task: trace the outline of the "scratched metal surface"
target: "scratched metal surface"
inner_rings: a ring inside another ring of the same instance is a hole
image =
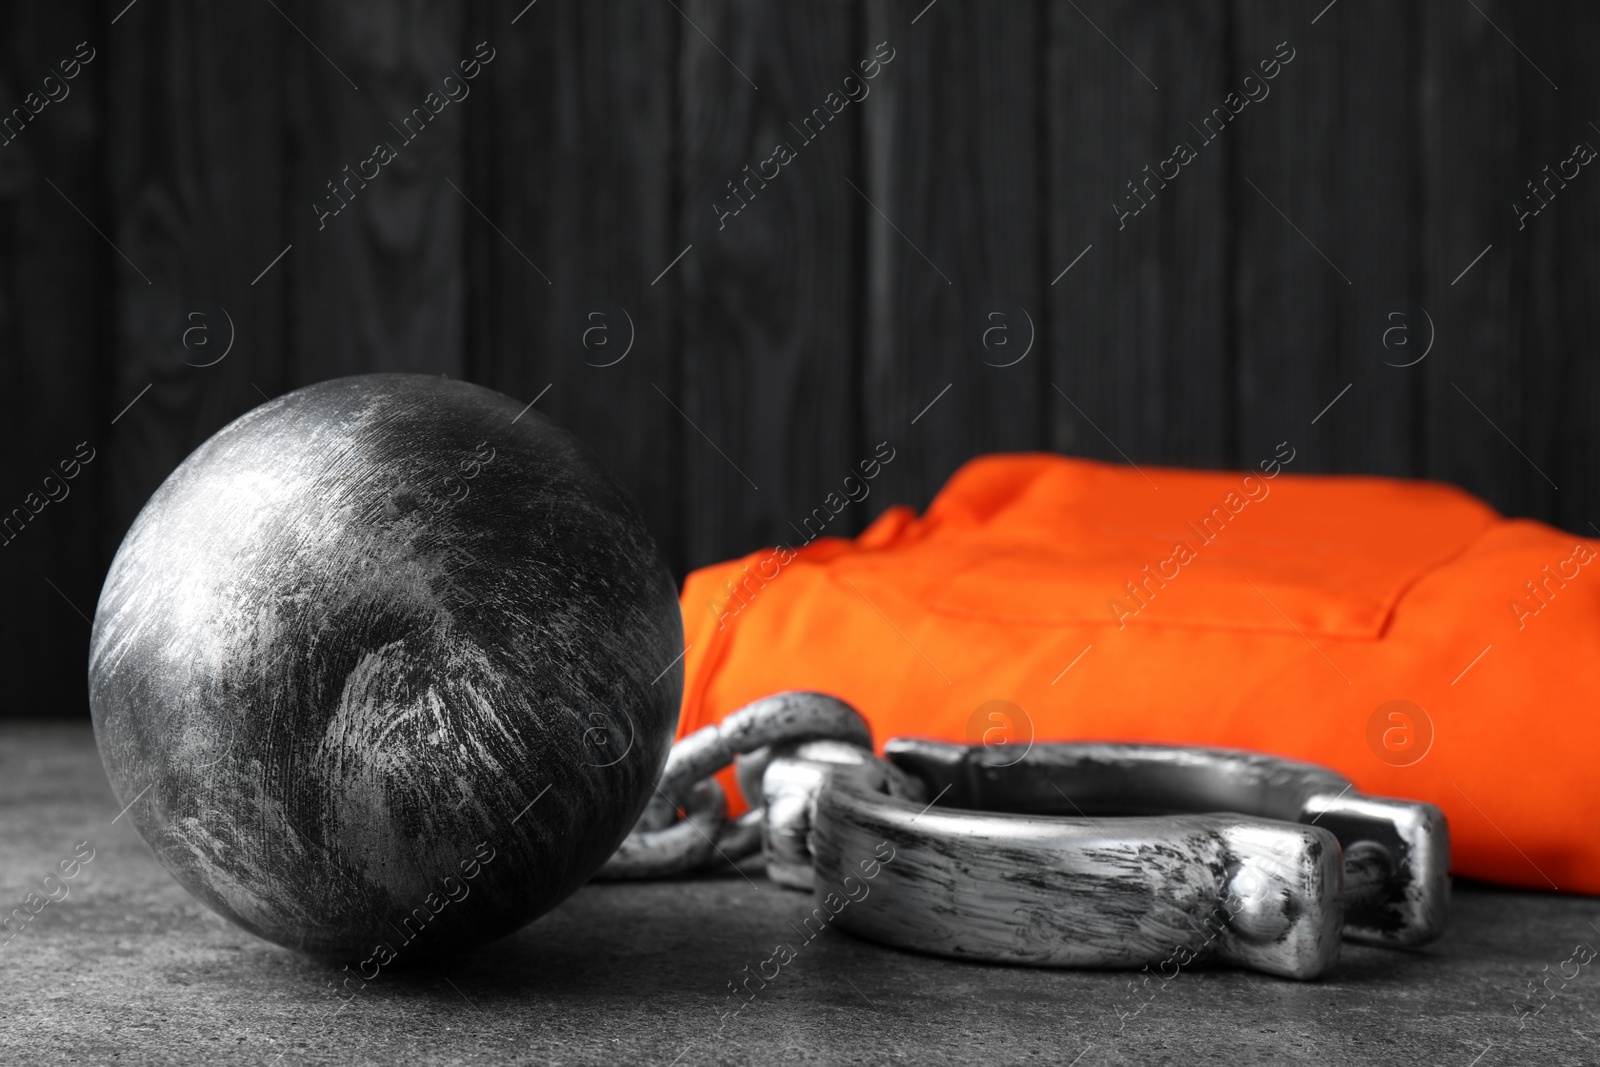
[[[1343,914],[1329,887],[1339,886],[1339,843],[1326,829],[1256,822],[1229,815],[1185,815],[1120,819],[1109,840],[1087,819],[1021,819],[1006,815],[921,811],[915,802],[880,800],[858,782],[838,775],[818,799],[814,845],[818,886],[850,897],[833,922],[872,940],[953,957],[1048,965],[1169,964],[1172,971],[1198,957],[1244,964],[1277,975],[1305,977],[1321,974],[1338,959]]]
[[[0,1062],[306,1064],[864,1063],[1237,1064],[1574,1065],[1600,1062],[1600,963],[1564,965],[1579,942],[1600,947],[1600,901],[1458,885],[1452,927],[1441,941],[1422,952],[1402,953],[1350,944],[1330,978],[1307,984],[1234,971],[1187,970],[1146,988],[1129,975],[969,964],[883,949],[826,926],[811,939],[798,932],[812,899],[733,872],[694,882],[593,884],[538,922],[468,957],[424,970],[383,972],[347,1002],[329,986],[334,971],[233,927],[187,894],[162,870],[118,811],[86,726],[0,726],[0,902],[10,913],[83,840],[95,854],[0,952]],[[1577,972],[1520,1031],[1514,1009],[1528,981]],[[762,970],[773,977],[747,997],[727,988]],[[793,949],[793,959],[770,963],[780,942]]]
[[[681,692],[682,629],[675,588],[635,508],[579,440],[515,400],[471,384],[418,375],[381,374],[322,382],[259,405],[199,447],[150,499],[118,551],[101,596],[89,652],[91,707],[107,770],[122,804],[174,876],[223,914],[282,944],[357,961],[378,942],[402,937],[407,954],[514,930],[583,883],[634,824],[665,758]],[[420,910],[420,929],[396,930],[392,918]]]

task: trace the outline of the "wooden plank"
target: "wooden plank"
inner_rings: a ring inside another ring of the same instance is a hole
[[[680,442],[688,428],[669,402],[679,398],[677,311],[681,276],[676,269],[655,280],[684,246],[674,229],[676,207],[673,189],[675,55],[680,19],[670,6],[547,0],[522,12],[499,5],[478,7],[470,41],[489,40],[498,53],[467,103],[468,128],[466,244],[471,284],[466,306],[472,378],[530,402],[584,439],[632,494],[670,564],[682,575],[682,478]]]
[[[284,245],[281,56],[279,45],[288,28],[271,8],[232,9],[192,3],[133,6],[107,33],[107,75],[115,85],[138,88],[108,95],[106,124],[111,222],[105,227],[117,244],[108,269],[113,288],[109,370],[100,407],[116,424],[107,428],[108,511],[100,530],[102,552],[108,559],[147,498],[194,447],[280,386],[284,343],[282,269],[250,284]]]
[[[923,506],[960,463],[981,452],[1042,448],[1047,407],[1044,248],[1038,89],[1042,81],[1039,10],[1031,4],[981,5],[971,0],[942,0],[937,4],[874,1],[868,5],[868,48],[885,41],[895,52],[864,112],[867,287],[864,418],[867,442],[891,441],[898,450],[871,502],[878,507],[893,500]],[[1031,331],[1035,349],[1017,362]]]
[[[282,76],[290,89],[288,122],[297,157],[287,192],[289,239],[296,247],[285,260],[293,308],[288,385],[377,370],[462,375],[464,371],[464,279],[462,241],[464,215],[472,210],[448,182],[461,186],[463,112],[482,102],[469,95],[455,102],[443,79],[460,74],[458,63],[475,58],[462,32],[462,11],[450,5],[420,5],[384,0],[350,8],[301,2],[281,5],[288,48]]]
[[[1600,383],[1600,300],[1600,159],[1559,190],[1562,199],[1548,210],[1556,248],[1553,265],[1533,280],[1534,290],[1552,297],[1551,313],[1536,320],[1550,329],[1527,338],[1524,365],[1541,369],[1534,404],[1523,413],[1529,441],[1561,490],[1545,499],[1543,479],[1526,483],[1536,493],[1529,512],[1587,538],[1600,535]],[[1565,163],[1579,141],[1600,152],[1600,116],[1591,106],[1600,94],[1600,71],[1589,52],[1589,44],[1600,38],[1600,11],[1593,4],[1575,4],[1557,20],[1538,10],[1519,9],[1513,34],[1561,69],[1549,72],[1560,84],[1560,110],[1552,111],[1532,83],[1522,95],[1524,129],[1537,122],[1544,132],[1524,169],[1536,172],[1521,179],[1544,178],[1543,167],[1570,169]]]
[[[1252,466],[1286,438],[1296,450],[1295,470],[1414,474],[1418,465],[1417,392],[1422,366],[1403,367],[1424,349],[1417,236],[1414,23],[1413,9],[1372,0],[1346,0],[1331,8],[1240,0],[1235,9],[1236,84],[1262,61],[1283,63],[1269,97],[1247,107],[1227,129],[1237,153],[1238,260],[1237,264],[1239,445],[1241,462]]]
[[[1532,202],[1526,183],[1569,153],[1562,151],[1587,130],[1581,114],[1583,85],[1559,62],[1569,46],[1540,31],[1539,18],[1520,18],[1515,5],[1480,3],[1479,7],[1426,4],[1422,36],[1423,176],[1428,302],[1440,323],[1445,358],[1428,367],[1426,473],[1461,485],[1508,513],[1555,517],[1558,486],[1572,471],[1557,453],[1556,413],[1566,408],[1555,383],[1562,339],[1552,331],[1561,312],[1553,294],[1569,292],[1559,259],[1563,231],[1585,221],[1582,186],[1560,195],[1546,212],[1519,225],[1512,202]],[[1545,80],[1546,74],[1568,82],[1559,91]],[[1577,418],[1592,430],[1592,407]],[[1574,233],[1577,240],[1592,240],[1593,229]],[[1592,382],[1574,397],[1594,397]],[[1590,142],[1600,147],[1600,136],[1588,129]],[[1592,292],[1578,298],[1592,305]]]
[[[849,535],[865,520],[865,508],[846,502],[844,481],[865,454],[857,431],[860,287],[858,228],[864,206],[851,185],[860,186],[859,125],[880,104],[878,88],[888,68],[870,67],[877,76],[866,80],[858,64],[873,57],[860,40],[855,7],[824,0],[799,4],[704,1],[683,6],[681,244],[694,247],[679,265],[683,305],[683,420],[690,425],[683,447],[687,552],[690,565],[700,565],[782,542],[796,547],[815,534]]]
[[[105,224],[97,177],[99,123],[94,104],[106,60],[103,39],[86,5],[8,5],[0,15],[0,113],[15,121],[0,134],[0,335],[0,517],[9,521],[0,534],[0,671],[7,680],[0,716],[85,716],[88,706],[83,678],[89,627],[102,574],[94,534],[106,460],[106,428],[93,386],[100,336],[98,306],[106,257],[115,255],[78,211]],[[12,116],[19,105],[29,117],[25,122]],[[75,455],[95,456],[86,466]],[[75,55],[93,56],[86,66]]]
[[[1230,89],[1228,8],[1225,0],[1200,3],[1048,5],[1047,104],[1049,219],[1048,250],[1052,448],[1117,462],[1223,466],[1233,461],[1232,257],[1234,133],[1208,144],[1192,129]],[[1194,151],[1187,163],[1167,163],[1181,143]]]

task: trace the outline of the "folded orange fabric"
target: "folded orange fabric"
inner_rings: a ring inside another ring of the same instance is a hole
[[[905,734],[961,741],[1120,740],[1238,747],[1318,762],[1346,774],[1363,792],[1432,801],[1450,818],[1455,873],[1518,886],[1600,893],[1600,791],[1591,765],[1600,749],[1600,577],[1589,542],[1537,522],[1505,519],[1465,492],[1443,485],[1375,478],[1289,475],[1295,451],[1286,444],[1249,474],[1139,469],[1046,455],[995,455],[972,460],[956,473],[920,519],[905,507],[892,507],[856,539],[823,538],[760,552],[692,573],[683,589],[687,672],[680,737],[776,690],[814,689],[836,694],[865,713],[879,742]]]

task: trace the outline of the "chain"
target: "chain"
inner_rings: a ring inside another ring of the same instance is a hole
[[[1294,978],[1315,978],[1336,964],[1342,937],[1401,947],[1429,944],[1443,932],[1448,910],[1449,830],[1443,814],[1433,805],[1357,794],[1347,778],[1315,765],[1233,750],[1093,742],[1037,742],[1015,757],[986,747],[904,737],[886,742],[887,761],[874,756],[870,727],[848,703],[818,692],[786,692],[761,699],[682,739],[669,753],[656,795],[597,878],[638,879],[678,876],[761,852],[767,876],[783,887],[809,891],[838,887],[847,896],[815,914],[869,940],[959,958],[1053,966],[1176,967],[1204,958]],[[1103,825],[1083,813],[1057,783],[1065,783],[1090,806],[1156,807],[1184,814],[1113,817]],[[730,766],[751,810],[733,821],[716,774]],[[888,878],[896,891],[869,895],[866,886],[898,852],[902,857]],[[1194,937],[1167,918],[1150,919],[1153,898],[1182,918]],[[919,823],[931,795],[950,798],[939,815]]]
[[[811,863],[808,838],[815,796],[832,767],[855,765],[891,794],[915,800],[922,793],[921,783],[873,755],[871,728],[855,708],[837,698],[817,692],[791,691],[764,697],[683,738],[672,747],[654,796],[634,829],[595,877],[602,879],[641,879],[680,876],[721,860],[734,861],[762,851],[770,877],[789,887],[811,889]],[[735,764],[737,782],[751,810],[729,821],[725,794],[713,775]]]

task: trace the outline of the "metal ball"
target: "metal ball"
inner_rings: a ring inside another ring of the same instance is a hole
[[[575,437],[509,397],[466,383],[419,375],[381,374],[331,380],[284,395],[235,420],[190,455],[150,499],[117,551],[99,601],[91,641],[89,690],[98,745],[117,798],[159,860],[184,887],[219,913],[264,938],[320,956],[380,964],[475,946],[526,925],[584,883],[628,833],[651,795],[674,733],[682,685],[682,624],[673,580],[628,496]]]

